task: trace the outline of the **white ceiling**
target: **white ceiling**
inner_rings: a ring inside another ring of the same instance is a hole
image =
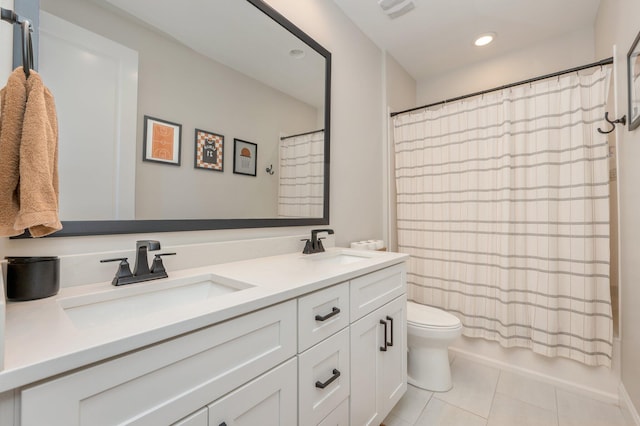
[[[447,71],[490,59],[522,47],[529,46],[587,27],[593,27],[600,0],[415,0],[415,9],[393,20],[386,16],[375,0],[334,0],[349,18],[373,41],[392,56],[418,81]],[[474,47],[473,42],[478,34],[495,31],[498,35],[493,43],[482,48]]]

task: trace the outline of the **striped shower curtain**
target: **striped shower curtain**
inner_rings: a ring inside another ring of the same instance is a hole
[[[607,139],[595,129],[603,124],[610,69],[600,69],[590,75],[571,74],[445,105],[436,110],[425,110],[395,116],[393,124],[396,164],[398,242],[400,251],[410,254],[408,281],[409,298],[421,303],[443,308],[457,315],[463,321],[463,335],[497,341],[505,347],[525,347],[550,357],[562,356],[590,365],[610,365],[612,353],[612,319],[609,280],[609,211]]]
[[[279,154],[280,156],[278,206],[278,217],[307,218],[323,218],[324,168],[324,130],[301,135],[282,138],[280,142]]]

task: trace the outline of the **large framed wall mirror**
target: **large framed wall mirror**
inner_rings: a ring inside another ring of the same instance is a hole
[[[330,101],[331,55],[328,51],[261,0],[187,0],[180,2],[164,0],[40,0],[39,19],[38,71],[54,95],[58,112],[59,132],[60,214],[64,229],[52,236],[67,236],[329,224]],[[255,175],[234,173],[234,140],[248,141],[257,149],[237,158],[255,171]],[[157,119],[152,124],[145,123],[145,116]]]

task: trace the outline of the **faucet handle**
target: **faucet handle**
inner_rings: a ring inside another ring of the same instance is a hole
[[[166,272],[162,260],[162,256],[176,255],[175,251],[174,253],[164,253],[156,254],[155,253],[153,262],[150,271],[153,274],[162,274],[164,273],[166,277]]]
[[[102,263],[120,261],[118,269],[112,281],[112,285],[117,286],[123,284],[122,279],[131,278],[133,275],[130,269],[130,266],[128,262],[128,258],[119,258],[103,259],[99,261]]]
[[[322,240],[326,238],[324,237],[319,237],[317,241],[316,252],[324,252],[325,250],[323,246]]]
[[[306,241],[305,246],[303,250],[303,254],[310,254],[314,252],[312,248],[311,240],[309,239],[302,239],[299,241]]]

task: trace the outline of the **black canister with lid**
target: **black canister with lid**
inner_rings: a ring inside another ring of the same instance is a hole
[[[59,287],[59,257],[6,257],[7,261],[7,299],[15,301],[24,301],[44,298],[52,296],[58,293]]]

